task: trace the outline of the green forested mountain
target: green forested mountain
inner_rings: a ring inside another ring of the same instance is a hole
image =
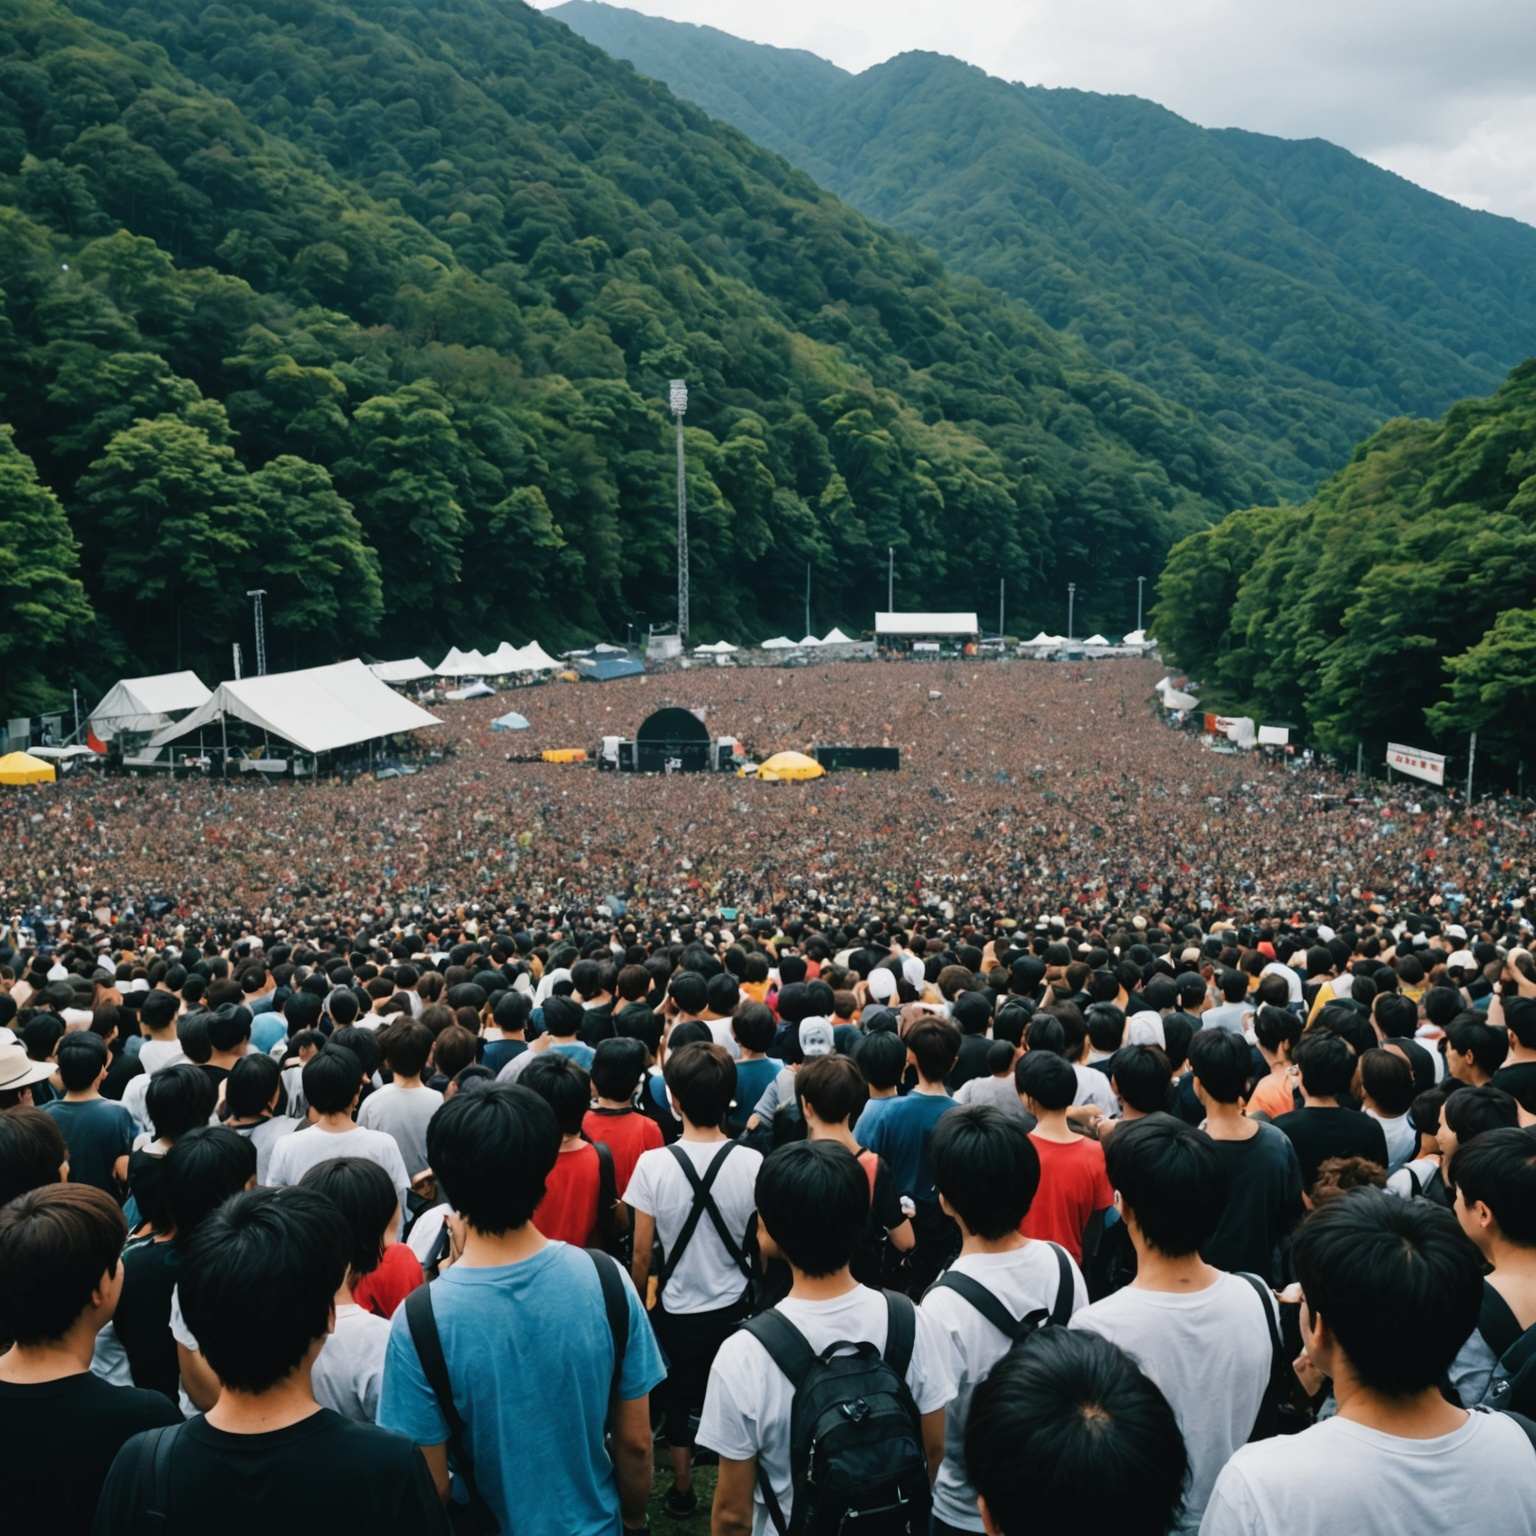
[[[1493,397],[1459,403],[1441,421],[1399,420],[1388,424],[1303,506],[1242,511],[1175,546],[1161,581],[1152,621],[1166,653],[1208,685],[1208,696],[1249,706],[1274,718],[1306,721],[1325,746],[1350,752],[1362,740],[1374,761],[1387,739],[1464,751],[1466,733],[1479,730],[1479,753],[1511,765],[1536,753],[1536,360],[1521,365]]]
[[[538,634],[549,643],[673,616],[670,444],[664,381],[687,376],[696,630],[742,638],[798,623],[806,564],[815,567],[816,620],[864,623],[883,595],[885,549],[896,548],[904,603],[977,606],[1008,576],[1010,612],[1053,624],[1065,580],[1076,579],[1086,623],[1123,627],[1136,575],[1154,573],[1172,539],[1262,495],[1265,482],[1189,412],[1093,360],[1081,344],[851,211],[786,164],[515,0],[109,0],[0,0],[0,406],[15,435],[0,446],[1,528],[37,529],[19,570],[0,557],[0,590],[31,590],[68,620],[20,636],[28,667],[5,670],[0,705],[33,705],[48,682],[103,683],[118,668],[194,664],[220,676],[245,625],[244,587],[266,586],[274,666],[364,649],[387,655]],[[15,649],[26,609],[0,611],[0,657]]]
[[[813,56],[745,43],[712,29],[675,24],[587,0],[573,0],[551,12],[589,39],[780,153],[865,213],[919,238],[949,264],[1026,301],[1051,324],[1084,342],[1101,361],[1196,411],[1204,423],[1265,471],[1276,494],[1305,495],[1386,418],[1438,413],[1459,397],[1493,390],[1509,368],[1536,350],[1536,228],[1459,207],[1322,141],[1293,142],[1235,130],[1207,131],[1146,100],[1009,84],[948,57],[907,53],[854,77]]]

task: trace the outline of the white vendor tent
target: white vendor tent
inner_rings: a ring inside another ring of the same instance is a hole
[[[1107,647],[1110,643],[1106,637],[1099,633],[1095,633],[1082,642],[1086,646]]]
[[[1170,711],[1188,711],[1198,708],[1198,701],[1194,696],[1176,689],[1170,688],[1163,693],[1162,698],[1163,706]]]
[[[491,727],[492,731],[517,731],[529,729],[529,722],[522,714],[515,712],[510,712],[492,721]]]
[[[494,651],[485,656],[485,669],[488,674],[502,676],[520,669],[518,663],[519,651],[508,642],[502,641]]]
[[[517,650],[515,671],[547,671],[558,670],[561,664],[547,653],[536,640]]]
[[[150,742],[152,748],[164,747],[211,725],[231,720],[243,721],[305,753],[318,754],[441,723],[438,719],[394,692],[357,659],[336,664],[285,673],[261,675],[223,683],[205,704],[179,723],[160,731]]]
[[[179,713],[197,709],[209,700],[210,692],[193,671],[180,672],[120,680],[89,715],[89,726],[100,741],[110,741],[117,733],[146,733],[163,730]]]
[[[427,680],[435,675],[434,670],[417,656],[408,659],[370,664],[369,669],[379,680],[387,684],[399,685]]]
[[[1124,636],[1122,643],[1127,646],[1141,646],[1149,643],[1145,631],[1141,629],[1137,629]]]
[[[823,642],[817,637],[808,633],[798,643],[801,648],[806,648],[820,646]]]
[[[835,627],[819,642],[824,645],[854,644],[851,637],[842,632],[840,628]]]
[[[762,642],[761,650],[777,650],[798,649],[797,643],[784,636],[778,636]]]
[[[484,675],[488,670],[487,659],[477,650],[461,651],[455,646],[447,654],[435,670],[437,675],[443,677],[472,677]]]
[[[723,640],[708,644],[702,644],[694,648],[696,654],[722,656],[736,653],[738,648],[728,642]]]

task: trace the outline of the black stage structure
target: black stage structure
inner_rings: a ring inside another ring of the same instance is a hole
[[[669,707],[655,711],[640,725],[635,742],[635,767],[639,772],[694,771],[709,771],[714,767],[708,728],[693,712],[685,708]]]

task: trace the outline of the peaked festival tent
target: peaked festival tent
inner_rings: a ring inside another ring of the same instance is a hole
[[[529,729],[529,722],[525,717],[514,711],[494,720],[491,725],[492,731],[517,731]]]
[[[1125,635],[1122,643],[1128,646],[1140,646],[1148,643],[1147,637],[1144,630],[1138,629]]]
[[[1086,646],[1094,646],[1107,647],[1110,643],[1107,638],[1097,633],[1087,638],[1083,643]]]
[[[694,648],[695,654],[710,655],[724,655],[735,654],[738,648],[728,642],[722,640],[708,644],[702,644]]]
[[[485,657],[485,669],[489,674],[501,676],[520,669],[518,663],[519,651],[503,640],[494,651]]]
[[[53,764],[41,760],[25,752],[19,751],[0,757],[0,784],[21,786],[45,782],[54,782],[58,775]]]
[[[408,659],[370,664],[369,669],[379,680],[387,684],[398,685],[427,680],[435,675],[434,670],[417,656]]]
[[[826,771],[821,764],[803,753],[788,751],[775,754],[760,765],[756,776],[760,782],[794,782],[810,780],[824,776]]]
[[[807,634],[797,643],[801,648],[816,647],[821,645],[822,641],[813,635]]]
[[[824,645],[848,644],[853,643],[851,638],[842,632],[839,628],[835,627],[819,642]]]
[[[762,642],[761,650],[773,650],[794,649],[798,648],[797,643],[784,636],[778,636]]]
[[[210,691],[192,671],[123,679],[116,683],[89,716],[89,726],[101,742],[110,741],[117,733],[146,733],[162,730],[180,713],[200,708],[210,697]]]
[[[326,666],[224,682],[205,704],[183,720],[155,734],[149,746],[160,748],[216,723],[240,720],[309,754],[317,754],[440,723],[438,719],[393,691],[357,659]]]
[[[547,653],[536,640],[518,650],[515,671],[549,671],[558,670],[561,664]]]
[[[438,676],[447,677],[469,677],[482,675],[487,671],[486,660],[478,651],[461,651],[455,646],[447,654],[435,670]]]

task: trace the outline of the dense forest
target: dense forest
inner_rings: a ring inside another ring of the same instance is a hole
[[[1360,741],[1376,762],[1387,740],[1442,747],[1464,764],[1467,733],[1479,732],[1479,760],[1493,759],[1511,780],[1521,759],[1536,767],[1536,360],[1519,366],[1493,397],[1459,403],[1441,421],[1397,420],[1382,428],[1306,505],[1242,511],[1176,545],[1160,583],[1152,619],[1165,653],[1203,680],[1202,698],[1304,725],[1324,747],[1351,754]]]
[[[1306,496],[1384,421],[1399,414],[1437,415],[1456,399],[1493,390],[1512,366],[1536,350],[1536,228],[1456,206],[1320,140],[1294,142],[1235,130],[1207,131],[1146,100],[1009,84],[949,57],[909,53],[853,76],[812,55],[750,44],[708,28],[682,25],[583,0],[552,11],[584,36],[778,152],[864,213],[917,237],[952,268],[1024,300],[1054,327],[1083,341],[1099,360],[1197,412],[1203,423],[1268,477],[1270,498]]]
[[[249,638],[244,588],[266,587],[272,666],[538,637],[550,645],[673,618],[673,503],[666,379],[687,376],[695,638],[751,639],[798,624],[809,565],[816,623],[868,627],[893,546],[902,605],[989,606],[1004,575],[1018,623],[1062,625],[1066,580],[1078,581],[1080,623],[1128,628],[1137,574],[1154,575],[1172,541],[1263,495],[1267,483],[1184,408],[1093,360],[1081,343],[853,212],[788,165],[527,7],[488,0],[145,0],[0,0],[0,526],[0,709],[12,714],[120,673],[186,664],[225,676],[231,640]]]

